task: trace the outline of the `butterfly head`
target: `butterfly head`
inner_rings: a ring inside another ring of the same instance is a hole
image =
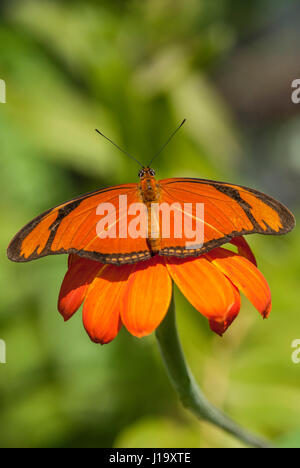
[[[155,176],[155,172],[152,168],[148,167],[144,167],[139,171],[138,175],[141,180],[142,180],[148,177],[153,177]]]

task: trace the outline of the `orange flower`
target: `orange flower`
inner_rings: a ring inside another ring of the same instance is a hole
[[[241,290],[265,319],[271,311],[271,296],[269,287],[264,277],[257,268],[254,256],[245,240],[240,237],[230,241],[238,247],[238,254],[224,248],[216,248],[196,258],[183,259],[174,257],[165,257],[157,255],[146,261],[120,266],[104,264],[74,255],[70,255],[68,269],[61,287],[58,303],[58,308],[65,320],[69,319],[83,303],[83,323],[90,337],[94,342],[104,344],[109,342],[115,338],[123,324],[133,336],[141,337],[152,333],[159,325],[168,311],[172,294],[172,280],[176,283],[180,290],[194,307],[209,320],[210,328],[221,336],[238,314],[240,309],[240,292]]]

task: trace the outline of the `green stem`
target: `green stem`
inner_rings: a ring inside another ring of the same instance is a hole
[[[171,381],[183,405],[191,411],[198,418],[212,423],[235,436],[248,445],[261,448],[271,448],[271,444],[255,435],[242,428],[229,418],[225,414],[210,403],[199,388],[186,362],[179,339],[176,325],[175,314],[175,304],[173,296],[167,315],[156,331],[156,335],[158,342],[161,354]]]

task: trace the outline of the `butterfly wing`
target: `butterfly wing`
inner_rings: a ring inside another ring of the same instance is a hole
[[[130,224],[137,212],[130,212],[130,207],[141,202],[141,195],[137,184],[127,184],[99,190],[76,198],[47,211],[34,219],[18,232],[8,247],[8,258],[17,262],[24,262],[54,254],[75,254],[104,263],[112,263],[117,264],[132,263],[150,258],[151,252],[146,235],[138,236],[129,234]],[[171,213],[170,233],[166,236],[160,235],[158,254],[183,257],[197,256],[225,243],[235,237],[253,233],[270,234],[283,234],[291,230],[295,224],[294,217],[286,207],[271,197],[252,189],[246,187],[202,179],[180,178],[159,180],[160,202],[176,208]],[[181,234],[175,233],[175,226],[183,222],[186,214],[190,219],[199,221],[199,216],[196,210],[196,204],[202,204],[205,213],[200,220],[204,227],[201,245],[194,242],[185,234],[185,226],[181,225]],[[108,204],[114,208],[115,217],[111,218],[106,225],[102,225],[99,233],[99,216],[98,207]],[[122,221],[125,221],[126,233],[120,236]],[[183,215],[180,222],[175,220],[175,211]],[[162,232],[162,223],[160,218],[157,231]],[[192,206],[192,211],[187,213],[186,204]],[[147,226],[147,216],[145,212],[143,225]],[[126,204],[119,203],[122,197],[126,198]]]
[[[119,230],[122,219],[129,225],[132,217],[128,212],[128,208],[131,204],[140,202],[137,184],[127,184],[99,190],[76,198],[47,211],[34,219],[19,231],[9,245],[7,252],[9,260],[20,262],[24,262],[40,258],[47,255],[58,254],[75,254],[105,263],[113,263],[118,264],[131,263],[151,257],[145,236],[137,238],[115,235]],[[110,218],[105,227],[98,228],[101,217],[97,210],[100,205],[104,208],[109,204],[115,209],[115,215]],[[120,204],[120,196],[125,196],[126,202]],[[103,232],[101,238],[99,229]]]
[[[289,232],[295,226],[295,220],[291,212],[283,205],[273,198],[258,191],[242,186],[202,179],[184,178],[174,178],[159,181],[161,193],[161,201],[169,204],[180,202],[181,208],[178,208],[184,216],[184,203],[192,204],[192,210],[191,217],[195,220],[198,216],[196,212],[196,203],[203,204],[204,214],[201,221],[204,227],[203,232],[203,241],[202,245],[195,244],[183,234],[181,238],[176,238],[174,231],[169,237],[162,237],[159,254],[183,257],[199,255],[230,241],[233,237],[255,233],[277,235]],[[175,225],[171,220],[171,228]]]

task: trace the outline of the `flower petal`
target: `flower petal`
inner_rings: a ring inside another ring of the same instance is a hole
[[[233,286],[229,280],[212,264],[211,264],[204,255],[194,259],[182,259],[174,257],[169,257],[166,259],[167,267],[171,276],[179,288],[193,306],[202,314],[208,318],[221,322],[226,320],[236,302],[236,296]]]
[[[239,255],[243,256],[249,260],[256,266],[257,266],[257,264],[255,256],[246,240],[241,236],[240,236],[233,238],[230,242],[238,248],[238,251]]]
[[[209,324],[211,329],[216,333],[221,336],[222,336],[227,329],[231,324],[233,321],[237,316],[240,310],[241,303],[240,294],[237,288],[232,284],[233,289],[235,297],[235,301],[230,310],[228,311],[227,316],[224,320],[212,320],[214,319],[209,320]]]
[[[134,265],[134,269],[129,278],[122,305],[121,316],[122,321],[129,332],[135,336],[140,337],[151,334],[158,326],[167,312],[171,300],[172,292],[172,282],[164,261],[159,256],[155,256],[148,260]]]
[[[264,318],[267,318],[271,310],[271,293],[267,282],[261,272],[247,259],[224,248],[215,248],[206,255],[211,261],[215,265],[228,277],[236,287],[242,291]]]
[[[126,265],[118,266],[117,265],[105,265],[93,281],[88,289],[84,303],[83,310],[83,320],[84,326],[92,341],[103,344],[108,343],[116,337],[121,326],[120,315],[120,308],[126,288],[129,275],[133,268],[133,265]]]
[[[81,305],[88,287],[103,265],[98,262],[76,256],[69,256],[69,268],[62,283],[58,300],[58,309],[66,322],[78,309]]]

